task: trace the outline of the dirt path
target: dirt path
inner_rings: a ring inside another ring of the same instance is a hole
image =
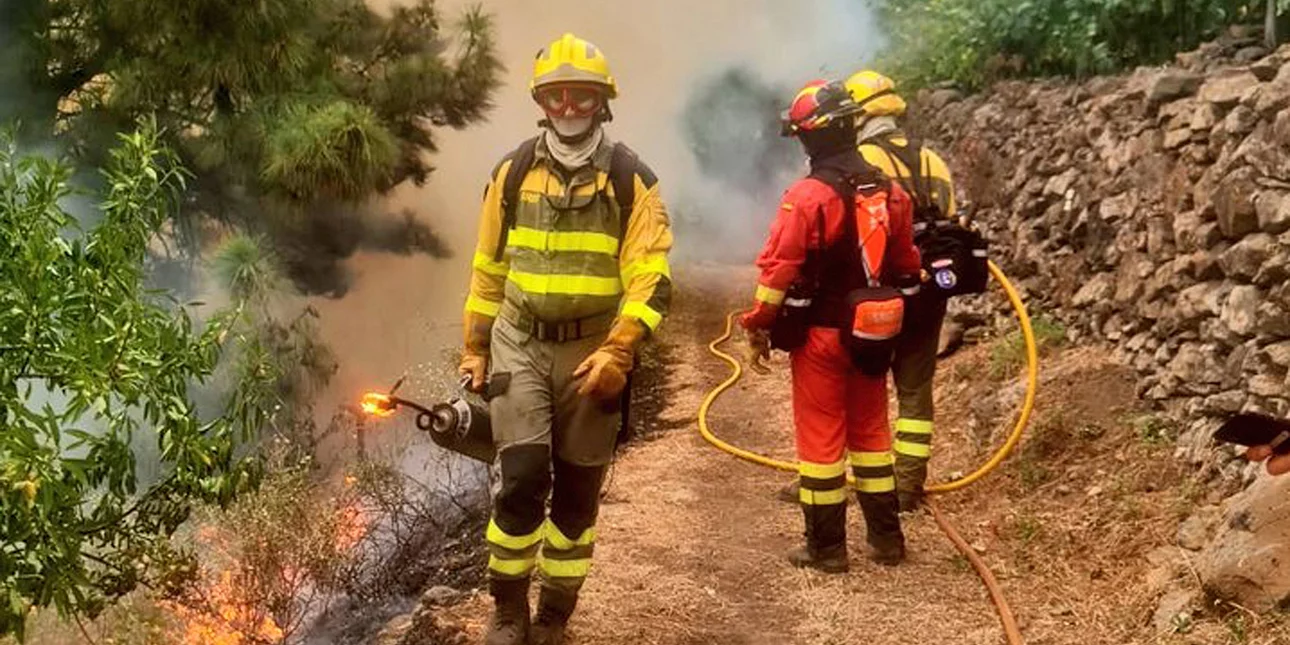
[[[601,513],[595,564],[572,628],[575,643],[615,645],[740,645],[794,643],[998,643],[1000,631],[976,578],[964,568],[929,518],[916,518],[908,529],[912,561],[897,569],[881,568],[862,558],[863,528],[854,505],[849,520],[853,567],[851,575],[834,577],[799,571],[786,564],[782,554],[800,541],[802,526],[798,507],[775,500],[775,492],[793,477],[746,463],[713,449],[695,432],[695,417],[702,395],[727,376],[727,368],[704,350],[709,339],[719,333],[724,315],[753,279],[724,269],[690,269],[666,338],[674,364],[668,380],[671,403],[659,421],[685,429],[658,434],[626,451],[616,464]],[[745,380],[721,400],[711,421],[715,430],[739,445],[791,459],[792,435],[786,371],[781,364],[773,376]],[[470,621],[472,635],[479,636],[488,601],[468,603],[479,610]],[[732,278],[744,278],[737,288]]]
[[[1003,644],[997,618],[978,578],[925,514],[905,523],[911,559],[895,569],[875,566],[863,558],[863,526],[854,504],[849,515],[852,572],[842,577],[792,569],[782,555],[801,540],[800,509],[774,497],[793,476],[742,462],[707,445],[696,431],[696,413],[703,395],[728,375],[727,366],[706,352],[706,344],[722,330],[726,311],[742,304],[755,275],[723,267],[688,267],[664,340],[669,367],[658,424],[671,430],[651,433],[625,451],[615,465],[602,508],[595,563],[571,628],[572,642],[581,645],[828,645]],[[1171,544],[1178,521],[1204,494],[1172,460],[1167,428],[1157,428],[1134,399],[1134,378],[1099,349],[1072,349],[1046,358],[1038,410],[1022,450],[985,481],[941,501],[948,517],[989,563],[1012,602],[1029,645],[1277,643],[1281,640],[1230,640],[1230,614],[1197,614],[1187,631],[1161,634],[1150,625],[1155,601],[1165,587],[1192,584],[1185,569],[1147,574],[1162,551],[1188,557]],[[973,468],[998,444],[1022,391],[1011,375],[992,376],[996,347],[980,346],[944,361],[938,376],[938,430],[933,478]],[[792,436],[787,367],[781,355],[771,376],[748,376],[719,401],[710,420],[716,433],[736,445],[791,460]],[[480,593],[442,615],[480,643],[491,601]]]
[[[975,579],[954,565],[952,549],[938,536],[929,518],[916,519],[910,528],[912,562],[894,570],[873,565],[862,558],[863,528],[853,506],[849,524],[854,566],[851,575],[835,577],[799,571],[786,564],[782,554],[801,540],[801,517],[798,507],[775,500],[775,493],[793,477],[743,462],[710,447],[693,428],[701,396],[727,376],[727,367],[706,352],[706,343],[720,331],[725,311],[744,304],[740,298],[754,279],[724,269],[690,270],[667,341],[674,344],[673,403],[665,421],[685,421],[686,431],[667,433],[650,443],[629,451],[619,463],[602,518],[596,568],[577,627],[580,643],[645,643],[658,645],[796,643],[996,643],[999,631]],[[746,379],[719,402],[711,420],[714,430],[736,445],[791,459],[792,433],[786,370],[781,364],[773,376]]]

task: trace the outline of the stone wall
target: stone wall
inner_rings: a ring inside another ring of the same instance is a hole
[[[921,93],[913,119],[921,135],[947,155],[968,210],[990,235],[995,259],[1016,282],[1033,310],[1063,321],[1072,340],[1106,343],[1141,375],[1139,395],[1182,422],[1176,455],[1192,462],[1213,486],[1209,501],[1180,524],[1176,546],[1157,550],[1166,556],[1148,577],[1171,581],[1160,593],[1157,626],[1167,632],[1177,617],[1203,605],[1196,591],[1181,583],[1181,553],[1198,550],[1199,574],[1207,593],[1262,610],[1290,605],[1290,561],[1285,496],[1290,477],[1258,478],[1259,466],[1245,462],[1232,447],[1215,445],[1210,434],[1224,415],[1247,409],[1290,416],[1290,126],[1290,45],[1270,53],[1235,29],[1225,37],[1179,56],[1173,65],[1081,82],[1002,83],[983,94],[966,98],[951,89]],[[981,299],[955,303],[955,308],[980,309]]]
[[[912,121],[921,125],[920,134],[946,154],[974,219],[988,231],[996,260],[1019,285],[1032,307],[1064,322],[1074,340],[1109,342],[1142,376],[1140,394],[1186,422],[1178,453],[1232,480],[1248,480],[1250,471],[1227,450],[1211,446],[1212,418],[1244,409],[1290,414],[1287,378],[1290,362],[1290,155],[1290,45],[1270,54],[1251,39],[1230,35],[1178,57],[1176,65],[1081,82],[1002,82],[987,93],[965,98],[951,89],[921,93]]]

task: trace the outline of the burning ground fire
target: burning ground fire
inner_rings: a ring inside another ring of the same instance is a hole
[[[185,595],[184,599],[164,603],[177,622],[174,641],[183,645],[279,645],[286,642],[312,613],[308,601],[300,605],[300,597],[318,598],[315,575],[329,576],[329,570],[315,571],[321,551],[330,551],[342,562],[358,548],[371,531],[371,520],[355,490],[357,478],[351,474],[345,476],[343,490],[329,502],[324,502],[311,512],[329,514],[323,521],[313,522],[299,542],[291,539],[276,543],[270,538],[242,534],[234,527],[209,524],[198,529],[197,539],[221,565],[218,575],[205,575]],[[280,624],[270,607],[279,607],[287,599],[287,610]],[[248,561],[267,561],[271,566],[247,566]]]
[[[182,645],[253,645],[282,643],[285,634],[272,618],[248,604],[239,592],[231,570],[222,573],[218,582],[207,591],[207,600],[213,611],[200,611],[178,604],[171,605],[175,613],[183,623]]]
[[[335,534],[335,546],[339,552],[348,552],[355,548],[367,535],[370,529],[370,522],[368,517],[358,505],[357,500],[353,500],[338,512]],[[348,487],[354,479],[350,476],[346,476],[345,480]]]

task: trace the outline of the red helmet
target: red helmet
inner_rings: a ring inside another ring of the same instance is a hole
[[[805,131],[822,130],[834,124],[836,120],[858,114],[863,108],[855,101],[842,82],[819,79],[808,83],[798,92],[783,119],[781,132],[782,136],[796,136]]]

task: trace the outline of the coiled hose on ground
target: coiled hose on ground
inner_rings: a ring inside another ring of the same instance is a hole
[[[975,471],[959,479],[927,487],[927,502],[937,524],[955,546],[971,563],[983,581],[996,608],[1009,645],[1019,645],[1023,642],[1014,616],[995,577],[984,562],[950,524],[946,521],[934,499],[935,495],[959,490],[981,479],[1000,465],[1018,444],[1028,424],[1034,405],[1038,381],[1038,352],[1029,316],[1018,292],[998,266],[991,262],[988,270],[1005,292],[1016,314],[1024,339],[1027,364],[1025,397],[1013,429],[1005,442],[988,461]],[[797,472],[797,463],[776,459],[740,448],[718,438],[709,428],[708,413],[715,401],[743,376],[743,367],[739,361],[718,347],[732,337],[735,316],[741,312],[735,311],[728,314],[724,333],[709,344],[709,351],[730,365],[732,371],[729,377],[710,391],[702,401],[698,415],[699,431],[705,439],[719,449],[750,462],[789,472]]]

